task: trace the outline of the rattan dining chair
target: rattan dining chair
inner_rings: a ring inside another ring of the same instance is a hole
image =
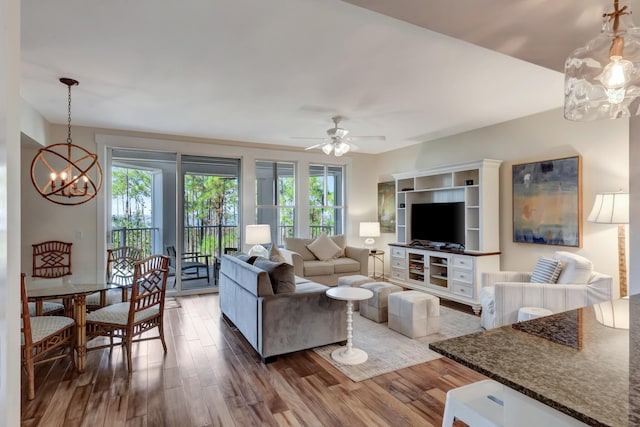
[[[106,279],[107,283],[115,284],[119,286],[123,286],[123,290],[114,289],[93,294],[88,296],[86,300],[87,308],[90,311],[98,309],[105,306],[128,301],[128,287],[133,283],[134,266],[136,262],[142,260],[142,250],[138,248],[127,246],[121,247],[107,249],[107,256]]]
[[[32,401],[35,397],[35,365],[67,357],[71,358],[72,366],[75,370],[75,361],[73,352],[75,341],[75,322],[72,318],[60,316],[30,316],[25,285],[25,277],[24,272],[21,276],[21,297],[22,305],[21,318],[22,322],[21,329],[21,361],[26,370],[28,385],[28,399]],[[68,348],[68,353],[64,350]]]
[[[66,276],[72,274],[71,265],[71,253],[72,243],[68,243],[60,241],[46,241],[32,245],[33,251],[32,277],[47,278],[57,278]]]
[[[109,344],[90,347],[86,350],[95,350],[116,345],[125,345],[128,372],[132,372],[132,362],[131,355],[132,343],[154,339],[161,339],[165,354],[168,351],[164,337],[163,318],[169,257],[158,255],[153,255],[135,263],[132,288],[130,301],[107,306],[87,314],[86,321],[87,338],[91,339],[100,336],[109,337]],[[133,339],[156,327],[158,328],[158,336]],[[120,338],[114,345],[113,337]]]
[[[71,253],[72,243],[57,241],[46,241],[32,245],[32,278],[38,278],[51,279],[60,278],[71,274]],[[63,314],[65,310],[64,305],[59,301],[43,301],[41,308],[38,308],[35,303],[29,302],[29,311],[32,316],[51,315]]]

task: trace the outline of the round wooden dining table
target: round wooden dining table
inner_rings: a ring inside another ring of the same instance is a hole
[[[84,372],[86,363],[86,296],[98,292],[104,293],[106,290],[124,288],[116,284],[108,283],[67,283],[63,282],[54,286],[44,287],[27,287],[27,294],[29,301],[34,301],[36,304],[36,313],[42,313],[42,304],[44,300],[55,299],[62,298],[65,306],[65,315],[74,318],[76,325],[76,352],[77,356],[76,365],[79,373]]]

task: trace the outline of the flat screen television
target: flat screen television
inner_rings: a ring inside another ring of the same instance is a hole
[[[412,241],[419,241],[426,244],[430,243],[435,244],[451,244],[464,245],[465,241],[465,204],[462,202],[450,202],[446,203],[420,203],[411,205],[411,237]]]

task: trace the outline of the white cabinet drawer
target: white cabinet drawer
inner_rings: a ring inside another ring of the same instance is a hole
[[[460,282],[454,279],[452,289],[454,294],[455,294],[471,298],[474,298],[474,295],[473,286],[469,283]]]
[[[392,275],[391,273],[392,279],[402,280],[405,280],[406,278],[406,272],[407,271],[403,270],[392,269]]]
[[[473,283],[473,274],[471,271],[455,269],[453,271],[453,278],[458,281],[465,282],[469,284]]]
[[[391,247],[391,257],[400,258],[404,258],[405,256],[405,248]]]
[[[473,259],[470,257],[461,256],[457,255],[453,255],[453,266],[458,269],[474,270],[473,269]]]
[[[394,269],[400,269],[404,270],[406,267],[406,261],[403,259],[391,259],[391,268]]]

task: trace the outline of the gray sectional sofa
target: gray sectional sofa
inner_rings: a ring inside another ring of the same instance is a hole
[[[287,264],[280,264],[272,274],[237,257],[223,255],[221,262],[219,282],[220,305],[223,315],[236,326],[265,362],[274,356],[324,345],[345,341],[347,336],[346,325],[346,302],[334,300],[326,296],[327,286],[293,276],[293,267]],[[278,264],[265,261],[264,265]],[[290,287],[290,280],[294,280],[295,284]],[[274,282],[282,281],[280,286]]]

